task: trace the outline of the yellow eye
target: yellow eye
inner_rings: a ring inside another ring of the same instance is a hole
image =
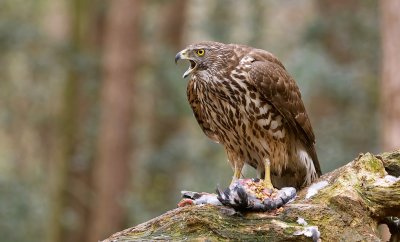
[[[198,49],[200,50],[196,50],[196,54],[199,56],[204,56],[205,52],[204,49]]]

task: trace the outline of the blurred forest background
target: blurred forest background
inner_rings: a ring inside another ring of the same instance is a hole
[[[115,0],[111,1],[67,0],[49,1],[0,0],[0,241],[95,241],[106,238],[112,233],[147,220],[175,207],[180,198],[180,190],[208,191],[212,193],[217,184],[223,187],[229,184],[232,174],[222,147],[211,142],[201,131],[186,100],[186,80],[181,78],[188,64],[174,65],[174,55],[188,44],[202,40],[211,40],[249,45],[271,51],[281,60],[298,83],[317,137],[317,149],[323,172],[327,172],[350,161],[361,152],[382,152],[399,147],[399,106],[400,78],[395,76],[400,66],[400,18],[400,1],[340,0],[235,1],[231,0]],[[248,176],[255,176],[251,169],[247,169]]]

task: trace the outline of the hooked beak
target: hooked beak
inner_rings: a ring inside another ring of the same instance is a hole
[[[183,74],[183,78],[186,78],[189,74],[193,72],[197,66],[196,62],[191,58],[190,58],[188,54],[188,50],[186,49],[178,53],[177,54],[175,57],[175,63],[176,63],[180,60],[188,60],[190,61],[190,65],[187,71]]]

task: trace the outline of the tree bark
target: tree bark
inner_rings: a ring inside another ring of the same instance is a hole
[[[95,197],[93,203],[94,204],[89,229],[88,241],[96,241],[123,225],[125,219],[122,201],[129,181],[129,167],[128,162],[130,158],[130,129],[133,112],[133,102],[132,98],[135,66],[135,57],[139,52],[137,36],[139,8],[140,1],[122,0],[109,1],[110,6],[105,33],[103,62],[104,74],[104,80],[101,99],[101,112],[98,143],[98,156],[94,166],[94,187]]]
[[[169,240],[180,240],[215,241],[219,240],[272,241],[380,241],[377,225],[387,216],[400,216],[400,150],[375,156],[368,153],[360,156],[348,164],[325,175],[309,187],[300,191],[295,201],[286,205],[282,208],[271,212],[259,213],[238,213],[229,208],[221,206],[205,205],[190,206],[175,209],[149,221],[114,234],[104,241]],[[316,191],[315,195],[311,196],[311,191]]]
[[[382,68],[381,91],[381,108],[382,112],[381,116],[383,149],[388,150],[394,149],[400,147],[400,83],[399,66],[400,68],[400,50],[399,46],[400,32],[400,1],[396,0],[386,0],[384,1],[380,1],[381,21],[382,53]]]

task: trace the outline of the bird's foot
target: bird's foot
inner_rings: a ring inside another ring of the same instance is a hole
[[[210,204],[221,206],[224,205],[233,208],[238,211],[270,211],[281,207],[296,197],[296,189],[292,187],[285,187],[279,190],[275,189],[269,189],[265,188],[263,181],[259,179],[239,179],[234,182],[227,188],[223,191],[217,189],[217,194],[213,194],[202,192],[181,191],[183,198],[177,206],[181,207],[189,205]]]
[[[276,209],[281,207],[296,197],[296,189],[292,187],[285,187],[279,190],[274,188],[272,189],[265,188],[263,181],[259,179],[240,179],[235,182],[231,184],[228,188],[223,191],[217,189],[218,199],[223,205],[232,207],[237,210],[242,211],[268,211]]]

